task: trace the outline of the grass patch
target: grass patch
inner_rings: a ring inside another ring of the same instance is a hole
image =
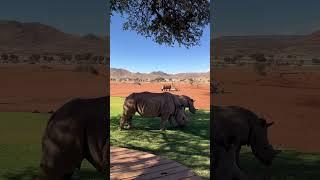
[[[191,124],[183,129],[174,129],[167,125],[168,129],[164,132],[159,131],[160,122],[160,118],[140,118],[139,116],[135,116],[133,122],[134,130],[118,131],[119,123],[119,118],[122,111],[122,107],[124,99],[119,97],[111,97],[111,127],[110,125],[111,135],[110,139],[113,146],[119,146],[149,152],[178,162],[192,169],[196,173],[206,179],[209,179],[210,162],[209,155],[210,148],[209,131],[209,112],[202,111],[198,111],[195,115],[191,115],[192,120]]]
[[[41,155],[41,138],[48,119],[50,115],[48,114],[35,113],[0,112],[0,179],[10,179],[33,180],[37,177]],[[73,179],[105,179],[85,160],[80,171],[75,172]]]
[[[243,169],[251,173],[261,177],[269,172],[271,175],[271,180],[318,180],[320,176],[320,170],[319,172],[320,164],[320,154],[305,153],[289,150],[283,150],[283,152],[277,155],[273,162],[273,165],[269,168],[264,167],[252,154],[250,148],[243,148],[240,159],[240,164]]]

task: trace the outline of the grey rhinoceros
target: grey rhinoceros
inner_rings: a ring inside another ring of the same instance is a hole
[[[141,117],[161,117],[160,126],[160,130],[165,130],[165,123],[173,118],[178,118],[177,113],[181,113],[181,107],[184,112],[184,107],[189,107],[190,112],[195,113],[196,110],[193,104],[193,99],[187,96],[178,96],[167,92],[161,93],[143,92],[138,93],[133,93],[126,97],[123,106],[123,112],[120,119],[120,129],[124,129],[125,124],[128,124],[129,129],[132,128],[132,118],[137,111]],[[180,119],[176,120],[177,124],[183,126],[183,122],[188,122]],[[181,118],[186,117],[184,116],[180,116]]]
[[[220,157],[215,150],[215,146],[218,146],[218,144],[226,144],[226,137],[232,136],[237,138],[235,139],[236,149],[236,162],[239,167],[239,156],[240,150],[242,145],[249,145],[251,148],[254,155],[258,159],[264,164],[268,166],[271,165],[273,158],[281,151],[275,150],[268,140],[268,129],[274,122],[267,123],[265,119],[258,117],[256,114],[249,110],[241,107],[235,106],[211,106],[211,111],[213,115],[211,120],[213,128],[211,132],[213,148],[213,155],[214,159]],[[214,161],[213,166],[216,166],[216,161]]]
[[[50,118],[45,129],[42,140],[42,155],[40,165],[40,172],[38,179],[43,180],[70,179],[75,169],[80,168],[82,160],[86,159],[101,173],[106,174],[109,170],[109,140],[108,136],[109,132],[109,116],[110,96],[87,99],[74,99],[68,102],[58,109]]]

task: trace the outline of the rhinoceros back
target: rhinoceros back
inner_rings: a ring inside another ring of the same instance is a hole
[[[128,112],[133,110],[137,112],[143,117],[159,117],[161,114],[166,113],[172,112],[174,111],[174,107],[173,102],[171,98],[171,94],[167,93],[156,93],[146,92],[143,92],[139,93],[133,93],[128,96],[125,101],[124,106],[124,110]]]

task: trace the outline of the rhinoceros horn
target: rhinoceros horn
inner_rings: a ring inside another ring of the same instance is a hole
[[[273,122],[269,122],[271,123],[267,123],[266,126],[269,127],[273,125],[275,123]]]

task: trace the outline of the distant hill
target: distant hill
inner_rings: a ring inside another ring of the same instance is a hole
[[[23,54],[25,53],[29,54],[34,53],[40,54],[45,53],[53,54],[54,53],[64,53],[68,54],[83,53],[92,53],[96,55],[105,55],[107,47],[106,46],[108,38],[99,37],[95,35],[90,34],[83,36],[65,33],[53,27],[39,23],[35,22],[28,23],[24,23],[15,21],[8,21],[2,20],[0,23],[0,52],[11,52]]]
[[[214,56],[223,57],[228,56],[243,55],[245,56],[256,53],[263,53],[267,55],[282,56],[290,55],[294,56],[303,57],[309,58],[320,57],[320,30],[311,34],[305,35],[276,35],[254,36],[225,36],[216,38],[211,41],[211,52]]]
[[[210,72],[198,73],[184,73],[170,74],[159,71],[148,73],[142,73],[136,72],[138,73],[131,72],[125,69],[111,68],[110,71],[110,78],[117,81],[121,79],[132,79],[130,80],[138,79],[142,80],[151,81],[156,79],[163,78],[168,80],[170,79],[173,81],[187,80],[191,78],[192,79],[196,81],[201,81],[205,82],[209,80],[210,76]]]

